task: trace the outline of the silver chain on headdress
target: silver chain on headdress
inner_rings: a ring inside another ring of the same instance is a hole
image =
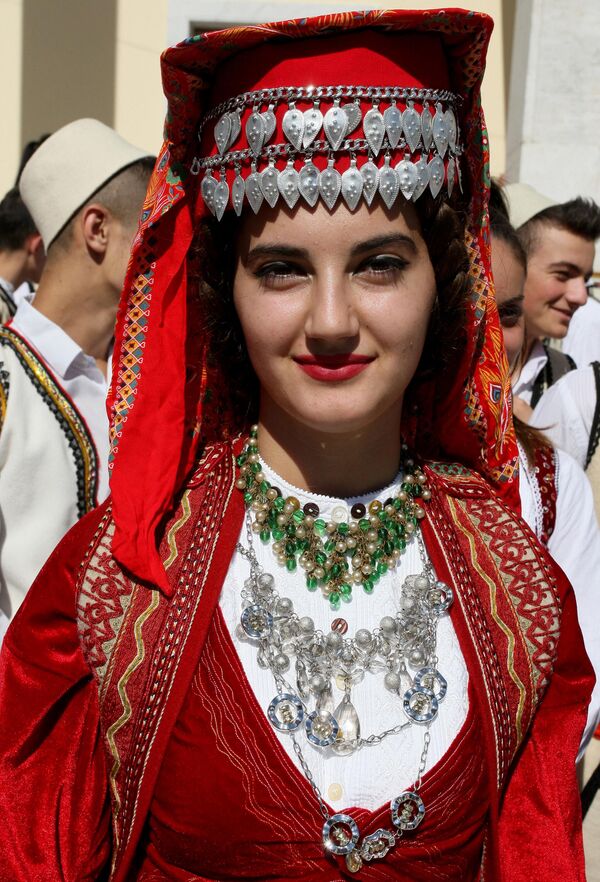
[[[198,136],[202,140],[205,127],[217,118],[213,133],[218,154],[194,159],[191,169],[193,174],[204,173],[200,191],[207,207],[220,220],[230,203],[239,217],[246,199],[256,214],[265,200],[273,208],[281,196],[291,209],[301,197],[312,207],[320,197],[331,211],[341,196],[350,209],[354,210],[362,197],[370,205],[377,192],[390,209],[400,194],[408,201],[415,201],[428,189],[435,198],[445,182],[450,197],[456,180],[461,188],[459,132],[456,111],[460,97],[447,90],[411,89],[392,87],[332,86],[327,87],[287,87],[248,92],[230,99],[211,110],[203,119]],[[288,106],[282,118],[283,142],[269,143],[276,130],[275,107],[281,104]],[[249,107],[253,109],[244,125],[248,147],[233,150],[242,132],[242,112]],[[336,157],[350,155],[350,166],[341,174],[335,167]],[[321,172],[312,161],[314,154],[327,155],[327,165]],[[391,150],[404,152],[403,158],[392,167]],[[228,167],[234,169],[235,177],[230,190],[226,175]],[[364,138],[348,138],[362,124]],[[295,106],[297,102],[312,103],[312,107],[302,111]],[[363,114],[360,100],[371,102],[372,107]],[[287,161],[284,169],[275,168],[277,159]],[[331,104],[324,114],[319,105],[324,102]],[[398,100],[406,103],[404,111],[397,106]],[[304,162],[300,169],[295,168],[298,160]],[[365,159],[359,167],[358,156]]]

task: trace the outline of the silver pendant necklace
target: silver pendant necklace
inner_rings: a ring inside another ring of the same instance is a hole
[[[267,718],[276,730],[290,735],[300,766],[313,791],[324,820],[322,839],[325,852],[344,857],[349,871],[358,872],[365,861],[383,858],[404,834],[416,830],[425,815],[425,806],[419,794],[430,742],[430,728],[448,687],[437,667],[436,643],[438,619],[448,611],[454,597],[450,587],[436,579],[419,530],[415,532],[423,567],[422,573],[404,579],[397,616],[383,616],[378,629],[359,629],[353,638],[344,637],[348,624],[336,618],[328,635],[316,629],[312,618],[295,613],[293,602],[276,591],[274,577],[259,565],[253,545],[252,521],[249,512],[246,518],[247,548],[239,543],[236,550],[250,563],[250,574],[242,590],[243,610],[237,636],[256,646],[258,666],[272,671],[277,693],[267,708]],[[344,813],[330,814],[296,736],[302,732],[311,745],[345,757],[414,725],[424,726],[423,746],[414,788],[390,800],[390,814],[393,830],[381,829],[363,839],[355,819]],[[360,719],[352,701],[352,688],[363,680],[366,674],[383,675],[385,688],[397,694],[407,720],[383,732],[362,738]],[[340,703],[334,708],[333,685],[344,693]]]

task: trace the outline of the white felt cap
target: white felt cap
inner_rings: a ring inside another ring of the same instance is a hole
[[[558,204],[539,192],[529,185],[522,183],[512,183],[504,186],[503,190],[508,202],[510,222],[517,229],[543,210]]]
[[[80,119],[66,125],[43,142],[27,163],[20,178],[19,187],[23,199],[33,218],[47,250],[52,242],[81,207],[105,184],[123,169],[150,154],[130,144],[109,127],[95,119]]]

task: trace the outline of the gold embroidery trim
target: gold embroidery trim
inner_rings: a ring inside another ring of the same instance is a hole
[[[167,535],[167,540],[170,551],[169,557],[165,560],[164,565],[165,570],[169,569],[176,559],[178,555],[178,551],[176,541],[177,534],[189,519],[191,515],[191,509],[189,499],[191,490],[187,489],[183,495],[181,505],[183,512],[179,519],[173,524]]]

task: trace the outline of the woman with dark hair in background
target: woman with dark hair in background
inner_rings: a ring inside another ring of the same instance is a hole
[[[507,367],[490,282],[486,216],[488,165],[479,91],[491,21],[477,12],[382,12],[338,15],[208,34],[167,51],[162,61],[169,106],[166,142],[149,192],[120,310],[111,401],[113,456],[112,501],[70,533],[32,588],[4,642],[0,687],[0,708],[13,729],[2,734],[0,875],[16,880],[166,880],[283,879],[515,880],[584,878],[575,764],[591,683],[569,585],[517,514],[517,449],[512,431]]]

